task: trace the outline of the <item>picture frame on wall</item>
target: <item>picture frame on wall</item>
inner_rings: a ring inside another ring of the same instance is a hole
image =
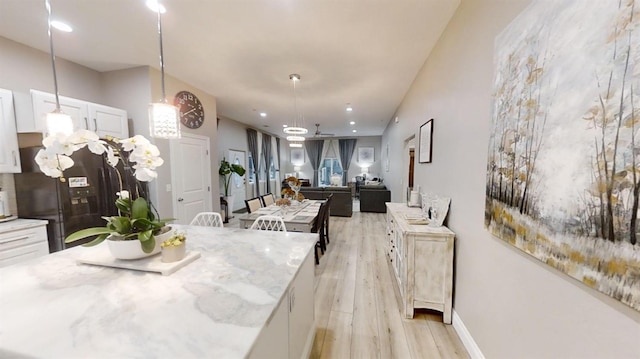
[[[302,148],[293,148],[290,150],[291,162],[292,164],[296,165],[300,165],[304,164],[305,157],[304,154],[304,149]]]
[[[358,162],[363,163],[373,163],[374,161],[374,148],[372,147],[359,147],[358,150]]]
[[[419,163],[432,163],[432,148],[433,126],[433,119],[430,119],[421,126],[419,132]]]

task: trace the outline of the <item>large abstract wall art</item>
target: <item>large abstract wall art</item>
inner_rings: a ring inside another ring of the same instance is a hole
[[[491,233],[551,266],[640,311],[640,0],[611,0],[601,1],[556,0],[552,1],[535,1],[496,38],[493,115],[488,153],[485,223]]]

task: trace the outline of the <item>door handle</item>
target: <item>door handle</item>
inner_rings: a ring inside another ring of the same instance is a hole
[[[177,201],[179,202],[181,202],[185,199],[181,198],[178,198]]]
[[[17,166],[17,162],[16,151],[14,150],[13,149],[12,154],[13,158],[14,166]]]
[[[94,124],[94,130],[97,131],[98,129],[97,123],[97,119],[95,118],[93,118]]]
[[[87,117],[84,118],[85,123],[85,127],[88,131],[89,128],[88,121]]]

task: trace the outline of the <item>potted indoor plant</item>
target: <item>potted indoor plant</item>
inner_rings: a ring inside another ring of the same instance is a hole
[[[124,190],[120,173],[116,166],[122,160],[125,170],[133,171],[137,182],[149,182],[157,177],[156,168],[163,164],[158,148],[141,135],[122,140],[113,138],[99,139],[95,131],[79,130],[68,136],[59,134],[54,136],[49,136],[43,139],[44,148],[39,151],[35,160],[45,175],[65,181],[64,171],[74,165],[71,154],[86,146],[93,154],[105,156],[107,162],[115,171],[120,182],[121,191],[116,194],[115,204],[119,215],[102,217],[108,223],[103,227],[87,228],[68,235],[64,241],[68,243],[91,237],[96,237],[84,246],[96,245],[109,238],[109,248],[116,258],[125,259],[133,259],[158,253],[160,249],[159,243],[156,245],[156,237],[167,231],[166,220],[160,220],[150,204],[144,196],[142,188],[138,183],[132,192]],[[115,252],[114,247],[125,247],[137,250],[135,253],[121,254]]]
[[[220,164],[219,171],[219,175],[223,177],[224,191],[224,197],[227,202],[227,207],[229,212],[233,212],[233,196],[230,194],[229,187],[233,174],[237,174],[239,176],[243,176],[246,171],[241,165],[237,164],[230,164],[224,157]]]

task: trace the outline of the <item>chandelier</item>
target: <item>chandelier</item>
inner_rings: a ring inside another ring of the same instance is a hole
[[[180,137],[180,125],[178,119],[178,108],[167,101],[165,89],[164,59],[163,54],[162,29],[161,14],[167,11],[158,0],[147,0],[146,5],[151,9],[157,13],[157,24],[159,37],[161,81],[162,91],[162,102],[150,103],[149,110],[150,135],[156,138],[175,139]]]
[[[302,120],[298,114],[297,98],[296,89],[296,82],[301,80],[301,76],[297,74],[292,74],[288,76],[293,83],[294,95],[294,115],[293,126],[290,126],[283,129],[284,133],[288,135],[286,138],[290,143],[290,147],[302,147],[301,141],[302,143],[306,138],[302,136],[308,133],[307,129],[303,127]],[[300,125],[299,127],[298,118],[300,118]]]

